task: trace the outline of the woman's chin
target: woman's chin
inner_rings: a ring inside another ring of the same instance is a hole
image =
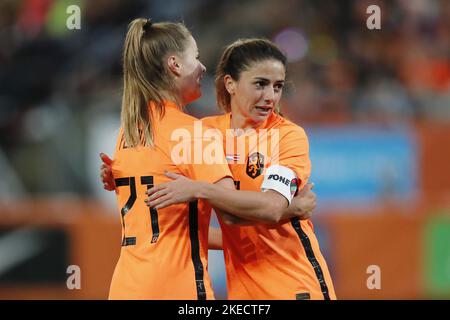
[[[271,114],[273,112],[255,112],[254,114],[253,112],[252,119],[253,121],[258,124],[263,122],[267,120]]]

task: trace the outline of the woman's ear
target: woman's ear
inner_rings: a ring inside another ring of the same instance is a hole
[[[167,64],[169,69],[174,75],[179,76],[181,75],[181,69],[178,57],[174,55],[170,55],[167,60]]]
[[[234,95],[235,93],[235,82],[231,76],[229,75],[225,75],[224,78],[224,84],[227,91],[230,95]]]

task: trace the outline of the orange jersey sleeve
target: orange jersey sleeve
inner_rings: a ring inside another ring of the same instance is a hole
[[[280,127],[279,152],[279,165],[289,168],[295,172],[297,176],[299,189],[303,188],[307,183],[311,173],[311,163],[309,155],[309,142],[304,129],[290,122],[286,121],[287,123]]]

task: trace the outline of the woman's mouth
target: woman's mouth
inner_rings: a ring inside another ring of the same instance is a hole
[[[266,115],[272,111],[272,107],[268,106],[255,106],[256,111],[261,114],[264,115]]]

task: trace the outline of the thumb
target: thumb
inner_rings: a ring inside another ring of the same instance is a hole
[[[168,177],[172,179],[177,179],[182,176],[180,175],[172,172],[166,171],[163,173]]]
[[[108,165],[111,165],[112,163],[112,159],[108,158],[110,157],[104,153],[100,153],[100,157],[103,162]]]
[[[313,184],[311,183],[307,183],[302,190],[303,192],[307,192],[311,190],[312,190],[313,186]]]

